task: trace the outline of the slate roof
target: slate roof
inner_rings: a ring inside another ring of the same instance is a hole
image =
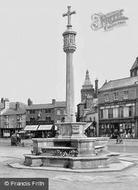
[[[30,106],[27,106],[26,108],[27,110],[40,109],[45,109],[59,107],[66,107],[66,102],[61,102],[63,101],[59,102],[55,102],[55,104],[50,103],[52,104],[34,104]]]
[[[20,109],[16,110],[12,109],[9,109],[5,111],[2,115],[6,116],[7,115],[18,115],[25,114],[26,113],[25,109]]]
[[[131,86],[137,83],[138,85],[138,76],[134,77],[131,77],[114,80],[111,80],[103,85],[99,90],[99,91],[103,91],[112,89],[125,87],[130,86]]]

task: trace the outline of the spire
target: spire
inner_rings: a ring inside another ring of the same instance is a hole
[[[92,86],[91,81],[89,75],[89,71],[87,69],[85,79],[84,83],[83,88],[93,88],[93,84]]]
[[[91,85],[91,81],[89,75],[89,71],[87,69],[86,73],[84,85],[86,86]]]

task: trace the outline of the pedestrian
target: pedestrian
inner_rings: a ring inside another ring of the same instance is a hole
[[[21,144],[21,138],[19,133],[16,134],[17,138],[17,145]]]
[[[17,137],[15,132],[13,135],[12,133],[11,140],[11,146],[17,146]]]

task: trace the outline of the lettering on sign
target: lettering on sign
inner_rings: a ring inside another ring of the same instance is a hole
[[[72,130],[73,134],[79,134],[79,126],[78,125],[74,125],[73,127],[72,125]]]

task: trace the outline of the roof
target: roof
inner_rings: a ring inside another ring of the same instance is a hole
[[[135,85],[137,83],[138,85],[138,76],[134,77],[131,77],[114,80],[110,80],[109,82],[104,83],[104,85],[98,90],[101,91],[110,90],[111,89],[125,87]]]
[[[92,88],[93,88],[93,84],[92,86],[91,81],[89,75],[89,71],[87,70],[86,72],[85,79],[84,83],[82,87],[83,89]]]
[[[58,107],[66,107],[66,102],[61,102],[63,101],[59,102],[55,102],[55,104],[33,104],[29,106],[26,107],[27,110],[40,109],[46,109]]]
[[[138,68],[138,56],[135,61],[130,70],[135,70],[133,69]]]
[[[9,115],[18,115],[25,114],[26,113],[25,109],[21,109],[15,110],[13,109],[9,109],[5,111],[2,115],[6,115],[4,116]]]

